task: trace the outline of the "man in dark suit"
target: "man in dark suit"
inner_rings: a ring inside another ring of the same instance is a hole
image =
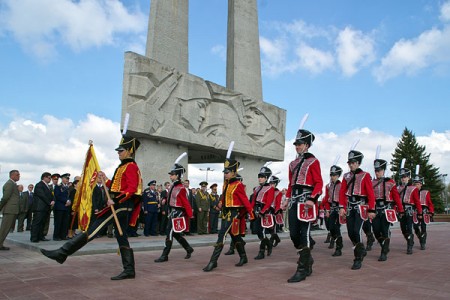
[[[165,182],[164,184],[165,188],[161,193],[161,202],[160,211],[159,218],[160,216],[159,223],[159,227],[160,235],[165,235],[167,225],[168,221],[168,214],[169,208],[168,201],[167,196],[168,198],[168,192],[170,187],[170,183],[169,182]]]
[[[19,192],[18,187],[16,183],[20,178],[20,174],[18,170],[11,170],[9,174],[10,179],[4,184],[3,189],[3,196],[0,202],[0,209],[3,213],[2,222],[0,228],[0,250],[9,250],[9,247],[4,247],[3,243],[7,236],[16,219],[19,212]]]
[[[17,217],[18,221],[17,228],[17,232],[23,232],[24,230],[24,222],[27,215],[28,205],[28,198],[24,192],[23,191],[24,188],[23,185],[18,185],[19,195],[19,213]]]
[[[67,239],[67,235],[69,226],[70,218],[70,210],[71,202],[69,198],[69,185],[70,173],[66,173],[61,176],[61,184],[54,186],[53,195],[54,193],[55,204],[53,208],[54,220],[54,225],[53,240],[58,241]]]
[[[37,183],[35,187],[34,200],[34,208],[33,217],[30,241],[36,243],[42,241],[49,241],[45,238],[44,231],[44,227],[47,220],[49,216],[51,209],[55,202],[54,197],[50,189],[49,184],[51,180],[51,174],[45,171],[41,176],[41,181]]]
[[[33,209],[33,199],[34,191],[33,193],[34,186],[33,184],[29,184],[28,186],[28,190],[23,193],[23,197],[27,199],[26,210],[26,214],[25,219],[27,220],[26,225],[26,229],[27,231],[31,230],[32,217]]]

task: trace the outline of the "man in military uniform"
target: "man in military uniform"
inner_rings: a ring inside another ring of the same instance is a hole
[[[419,189],[409,183],[411,175],[411,171],[406,168],[401,168],[399,174],[401,181],[401,185],[397,186],[397,187],[405,212],[404,216],[400,220],[400,224],[401,230],[407,242],[407,254],[410,255],[413,253],[414,238],[413,229],[413,214],[417,212],[418,219],[422,219],[422,208],[419,193]]]
[[[258,176],[259,186],[255,187],[253,192],[252,201],[254,207],[255,221],[255,227],[256,233],[260,241],[260,245],[258,255],[253,259],[259,260],[264,259],[265,255],[265,251],[267,247],[267,255],[270,256],[272,251],[273,244],[271,243],[269,239],[266,235],[266,229],[262,227],[262,220],[265,216],[267,214],[271,213],[271,206],[274,200],[274,188],[269,182],[272,172],[269,168],[264,166],[259,170]]]
[[[277,188],[278,183],[279,185],[280,179],[276,176],[271,176],[269,181],[270,185],[274,188],[274,199],[271,205],[271,211],[275,218],[278,214],[282,219],[282,213],[283,213],[281,208],[282,196],[283,196],[281,191]],[[274,226],[271,231],[270,244],[271,246],[276,247],[281,241],[278,235],[276,228],[278,224],[274,223]]]
[[[344,174],[344,179],[341,186],[339,198],[340,216],[342,217],[346,216],[347,222],[347,229],[348,235],[354,247],[354,262],[351,269],[356,270],[361,268],[363,259],[366,255],[366,251],[362,239],[361,232],[364,222],[367,217],[371,219],[375,218],[375,198],[370,174],[360,169],[360,165],[364,156],[361,152],[352,149],[348,154],[348,164],[351,171]]]
[[[220,203],[219,196],[217,193],[217,184],[215,183],[210,186],[211,192],[209,195],[210,201],[210,212],[209,216],[210,222],[210,233],[213,234],[217,234],[218,232],[218,220],[220,212],[219,203]]]
[[[297,262],[297,269],[294,275],[287,282],[298,282],[306,279],[312,272],[313,259],[311,253],[312,246],[310,236],[311,222],[300,221],[298,217],[298,210],[302,203],[310,209],[317,204],[318,199],[322,192],[323,184],[319,160],[312,154],[308,152],[315,138],[315,137],[310,131],[303,129],[299,129],[294,144],[297,154],[297,158],[289,164],[289,183],[285,198],[289,198],[289,226],[291,239],[300,256]]]
[[[55,199],[55,204],[53,208],[54,214],[54,225],[53,240],[58,241],[67,239],[67,235],[69,226],[70,218],[70,208],[71,202],[69,198],[69,182],[70,174],[66,173],[61,176],[61,184],[53,187],[53,191]]]
[[[205,180],[200,183],[200,190],[198,190],[195,196],[195,200],[197,208],[197,230],[199,235],[206,234],[208,233],[207,229],[208,225],[208,218],[210,206],[210,202],[209,195],[207,189],[208,184]]]
[[[334,164],[330,169],[330,183],[327,184],[325,191],[325,196],[323,200],[323,205],[325,210],[325,214],[328,219],[329,228],[331,237],[330,238],[330,242],[329,249],[333,249],[336,243],[336,248],[332,256],[342,256],[343,240],[340,227],[341,225],[339,219],[339,195],[341,187],[341,182],[339,179],[342,173],[342,168]]]
[[[149,236],[157,236],[157,226],[158,208],[158,204],[156,189],[156,180],[151,180],[148,184],[148,188],[144,190],[143,195],[143,207],[145,219],[144,235],[148,237]]]
[[[425,218],[429,217],[434,215],[434,206],[431,200],[430,192],[426,189],[422,189],[424,182],[424,178],[416,174],[413,180],[413,184],[416,186],[419,191],[419,197],[422,209],[423,216],[417,224],[414,224],[414,230],[419,240],[420,244],[421,250],[426,250],[427,228],[427,224]]]
[[[390,228],[391,223],[388,220],[387,211],[396,207],[398,212],[403,215],[404,211],[394,180],[385,176],[385,172],[387,164],[387,161],[382,159],[374,159],[374,166],[376,178],[372,180],[373,187],[376,201],[376,217],[373,219],[372,224],[375,236],[381,246],[381,253],[378,261],[386,261],[389,252],[390,238],[391,237]]]
[[[87,231],[78,235],[64,244],[61,248],[52,251],[41,249],[42,253],[49,258],[55,260],[59,263],[64,263],[68,256],[74,253],[96,237],[99,231],[112,222],[114,222],[112,208],[114,208],[120,226],[123,231],[123,235],[119,234],[116,223],[114,223],[115,229],[115,235],[119,246],[123,267],[123,271],[118,275],[110,278],[113,280],[119,280],[135,278],[135,267],[133,250],[130,246],[126,232],[128,224],[135,224],[140,210],[139,204],[142,192],[142,180],[139,168],[134,159],[135,152],[138,148],[140,143],[136,138],[124,136],[119,146],[116,150],[121,161],[120,165],[117,167],[111,180],[107,179],[105,174],[101,171],[98,174],[109,188],[112,198],[107,200],[107,207],[97,214],[97,218]],[[129,221],[128,216],[129,211],[133,211],[132,217]]]
[[[245,217],[247,213],[250,215],[250,220],[254,219],[253,210],[245,192],[245,188],[241,181],[236,178],[239,162],[230,158],[228,154],[224,166],[224,177],[225,179],[223,191],[219,206],[222,210],[222,218],[221,227],[219,231],[217,241],[214,247],[214,250],[209,262],[203,269],[203,271],[208,272],[216,268],[218,259],[223,249],[225,239],[227,234],[230,234],[233,243],[240,256],[240,260],[235,266],[241,267],[248,262],[245,250],[245,243],[241,236],[245,233]]]
[[[171,250],[174,237],[178,242],[186,251],[185,259],[189,259],[194,251],[186,239],[182,236],[181,232],[177,232],[174,227],[173,220],[176,218],[182,218],[186,220],[185,215],[189,220],[192,216],[192,209],[187,198],[187,192],[181,181],[183,176],[186,171],[184,167],[178,163],[182,156],[180,156],[175,163],[169,172],[170,178],[172,185],[167,196],[169,208],[169,213],[168,222],[166,230],[166,237],[165,246],[160,257],[154,261],[158,263],[168,261],[168,256]]]

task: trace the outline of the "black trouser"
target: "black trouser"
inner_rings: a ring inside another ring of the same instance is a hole
[[[219,245],[223,245],[226,237],[226,234],[229,234],[235,246],[237,242],[243,242],[243,240],[241,234],[234,235],[232,232],[231,228],[232,222],[234,218],[239,218],[239,210],[237,209],[233,209],[229,211],[224,211],[223,215],[220,229],[218,233],[217,243],[215,244]],[[245,222],[245,218],[240,217],[240,222]]]
[[[118,243],[119,247],[124,247],[131,248],[128,240],[127,230],[129,221],[128,215],[131,208],[124,207],[116,209],[116,214],[123,233],[121,237],[117,229],[117,226],[115,222],[111,211],[106,212],[102,215],[96,218],[93,222],[89,227],[87,231],[88,235],[88,241],[90,241],[96,237],[100,231],[108,226],[112,223],[114,228],[114,234]]]
[[[210,221],[210,233],[214,234],[218,232],[218,223],[219,213],[213,212],[215,213],[210,213],[209,217]]]
[[[167,234],[166,233],[166,232],[168,221],[168,211],[163,211],[166,213],[164,214],[161,212],[160,211],[159,218],[159,231],[161,235]]]
[[[32,209],[30,207],[27,212],[26,218],[27,222],[26,223],[26,230],[31,230],[32,221],[33,215]]]
[[[347,227],[348,235],[354,246],[358,243],[363,243],[362,236],[361,234],[364,221],[361,217],[359,212],[358,205],[353,206],[350,204],[347,208]]]
[[[377,212],[375,217],[372,221],[372,226],[375,237],[379,242],[380,240],[381,239],[390,238],[390,222],[388,222],[385,213],[385,209],[383,208],[377,208]]]
[[[423,216],[422,219],[418,219],[418,223],[417,224],[413,223],[414,230],[416,231],[420,231],[421,236],[422,235],[427,232],[427,225],[425,222]],[[424,215],[429,213],[427,208],[423,206],[422,207],[423,215]]]
[[[340,229],[341,225],[339,221],[339,211],[334,209],[333,209],[330,214],[328,219],[329,229],[330,232],[332,237],[335,238],[341,236],[341,231]]]
[[[54,226],[53,239],[65,239],[67,235],[70,219],[70,214],[69,210],[54,210]]]
[[[304,247],[310,247],[310,222],[304,222],[299,220],[297,216],[298,203],[293,203],[289,209],[289,223],[290,237],[293,243],[295,248],[300,249]]]
[[[325,226],[327,231],[330,231],[330,218],[325,216],[323,220],[324,220]]]
[[[406,210],[404,215],[403,218],[400,219],[400,224],[401,230],[403,234],[405,237],[406,239],[409,235],[413,234],[413,215],[412,217],[413,210],[410,208]]]
[[[49,209],[48,211],[36,211],[33,213],[33,217],[31,229],[31,235],[30,240],[34,242],[38,242],[39,241],[45,237],[44,232],[44,227],[50,213]]]

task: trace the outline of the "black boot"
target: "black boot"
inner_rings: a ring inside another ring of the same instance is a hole
[[[229,250],[223,255],[234,255],[235,253],[234,248],[235,250],[235,245],[233,239],[230,243],[230,247]]]
[[[328,233],[325,241],[323,242],[326,243],[330,243],[331,237],[331,233]]]
[[[335,257],[337,256],[341,256],[342,255],[342,251],[341,250],[343,247],[343,241],[342,236],[338,236],[336,239],[336,247],[335,252],[331,255]]]
[[[42,254],[49,258],[54,260],[61,264],[63,264],[67,258],[67,256],[68,256],[74,253],[85,245],[86,245],[88,241],[88,237],[87,233],[83,233],[78,235],[74,238],[65,243],[61,248],[54,250],[49,250],[41,249]]]
[[[270,256],[272,253],[273,245],[269,240],[268,238],[265,238],[266,242],[265,245],[266,243],[267,252],[267,256]]]
[[[385,238],[384,241],[380,242],[382,248],[381,250],[381,254],[378,260],[379,261],[386,261],[387,259],[387,253],[388,255],[390,248],[389,250],[390,238]]]
[[[407,242],[407,254],[410,255],[413,253],[414,238],[414,234],[410,234],[408,237]]]
[[[132,249],[127,247],[120,247],[120,251],[124,270],[118,275],[110,278],[112,279],[110,280],[115,280],[134,279],[135,277],[135,267],[134,254]]]
[[[172,240],[168,239],[166,239],[165,245],[165,249],[164,247],[162,254],[159,258],[154,260],[154,262],[158,262],[156,263],[168,261],[168,256],[170,252],[172,245]]]
[[[256,260],[260,260],[265,258],[265,244],[266,239],[262,239],[264,240],[261,240],[260,245],[259,252],[257,256],[253,258]]]
[[[426,248],[426,242],[427,234],[428,233],[424,232],[421,237],[420,240],[420,248],[421,250],[425,250]]]
[[[316,244],[315,240],[313,239],[311,235],[309,237],[310,244],[309,248],[311,249],[309,250],[313,250],[314,249],[314,245]]]
[[[248,262],[248,261],[245,250],[245,246],[243,242],[237,242],[236,245],[236,249],[239,254],[240,258],[239,262],[236,264],[234,265],[239,267],[242,266]]]
[[[372,249],[373,244],[375,241],[375,239],[373,233],[369,233],[367,236],[367,242],[366,251],[371,251]]]
[[[194,251],[194,250],[190,245],[186,239],[183,237],[181,236],[177,238],[177,240],[186,251],[187,253],[185,257],[185,259],[189,259]]]
[[[292,277],[287,280],[289,283],[298,282],[305,280],[307,276],[307,265],[309,264],[310,258],[310,249],[307,247],[305,247],[301,249],[298,253],[300,256],[297,263],[297,269],[295,273]]]
[[[357,243],[355,246],[354,253],[355,259],[354,257],[354,262],[351,268],[353,270],[357,270],[361,268],[363,259],[366,255],[366,251],[364,245],[361,243]]]
[[[220,255],[223,248],[223,244],[217,244],[214,249],[213,253],[207,266],[203,268],[203,271],[207,272],[211,271],[215,268],[217,267],[217,261]]]
[[[335,245],[336,238],[335,237],[331,237],[330,242],[328,247],[329,249],[333,249]]]
[[[281,241],[277,233],[274,233],[273,236],[274,241],[273,243],[273,247],[276,247]]]

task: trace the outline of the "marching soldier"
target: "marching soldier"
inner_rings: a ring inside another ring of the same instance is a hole
[[[153,260],[158,263],[168,261],[168,256],[170,252],[174,237],[178,242],[186,251],[185,259],[189,259],[194,250],[187,241],[181,234],[186,228],[186,215],[188,220],[192,217],[192,208],[187,197],[187,192],[181,180],[186,171],[184,167],[178,163],[187,154],[186,152],[178,157],[169,173],[172,184],[168,193],[167,199],[169,207],[168,223],[166,229],[166,236],[165,247],[160,258]]]
[[[419,189],[415,186],[411,185],[409,182],[411,176],[411,172],[409,169],[402,167],[399,173],[401,180],[401,185],[397,187],[405,212],[403,216],[400,220],[401,229],[404,236],[407,242],[407,254],[411,255],[414,243],[413,224],[413,217],[417,212],[417,218],[422,220],[422,207],[420,202]]]
[[[340,191],[339,201],[340,215],[342,218],[346,215],[348,235],[354,247],[354,262],[351,269],[356,270],[361,268],[363,259],[366,255],[366,250],[363,243],[361,233],[364,221],[368,218],[373,219],[375,216],[375,198],[370,174],[359,168],[364,156],[361,152],[352,149],[348,154],[348,163],[350,171],[344,175]]]
[[[135,224],[140,211],[140,200],[142,192],[142,180],[139,168],[136,163],[133,157],[140,144],[140,142],[135,138],[124,136],[121,141],[119,147],[115,149],[118,153],[121,163],[116,169],[111,180],[107,179],[105,174],[101,171],[97,175],[103,177],[103,179],[110,191],[112,198],[107,201],[107,207],[98,213],[97,218],[85,233],[83,232],[67,242],[61,248],[52,251],[41,249],[42,253],[49,258],[55,260],[60,264],[64,263],[68,256],[73,254],[93,239],[104,228],[114,221],[111,207],[114,207],[120,226],[123,231],[123,236],[119,235],[116,222],[114,224],[115,234],[119,247],[124,270],[118,275],[110,278],[113,280],[119,280],[135,278],[135,266],[133,249],[130,246],[126,232],[128,224]],[[132,217],[129,221],[128,217],[129,211],[133,212]]]
[[[283,212],[281,208],[282,196],[283,196],[281,191],[277,188],[278,183],[279,185],[280,179],[276,176],[271,176],[270,180],[269,181],[270,185],[274,188],[274,199],[271,205],[271,210],[277,220],[282,220],[283,218]],[[282,225],[281,222],[276,222],[276,223],[272,229],[270,241],[270,245],[274,247],[276,247],[281,241],[277,233],[276,227],[278,223],[278,225]]]
[[[387,161],[382,159],[374,159],[374,166],[376,178],[371,181],[373,186],[376,202],[376,217],[372,220],[372,225],[375,236],[381,247],[381,253],[378,261],[386,261],[389,252],[390,236],[391,236],[390,229],[390,225],[396,221],[394,208],[394,204],[402,217],[404,211],[394,180],[390,178],[385,177],[385,172],[387,165]]]
[[[256,187],[253,192],[252,202],[254,206],[254,214],[256,218],[255,223],[255,227],[256,233],[260,241],[260,247],[258,255],[253,259],[259,260],[264,259],[265,255],[265,250],[267,247],[267,255],[270,256],[272,251],[272,245],[266,235],[266,229],[262,225],[263,220],[267,214],[271,213],[270,209],[274,199],[274,188],[268,182],[273,172],[267,167],[265,166],[260,169],[258,176],[259,186]],[[273,224],[273,217],[272,222]]]
[[[330,169],[330,183],[327,184],[325,191],[325,196],[323,202],[326,217],[328,221],[330,232],[330,242],[329,249],[333,249],[336,243],[336,248],[332,256],[342,256],[343,240],[341,233],[341,224],[339,218],[339,195],[342,183],[339,179],[342,173],[342,168],[334,164]]]
[[[235,266],[241,267],[248,262],[245,250],[245,243],[242,237],[245,233],[245,216],[248,212],[250,219],[254,219],[252,207],[245,192],[245,188],[241,181],[236,178],[237,174],[237,170],[239,166],[239,162],[230,158],[234,142],[231,142],[224,165],[224,175],[225,181],[220,203],[219,206],[222,210],[222,218],[221,227],[219,231],[217,241],[214,247],[214,250],[209,262],[203,269],[203,271],[208,272],[217,267],[217,262],[224,246],[224,242],[227,234],[230,234],[234,246],[239,254],[240,258],[239,262]]]
[[[417,170],[416,175],[413,180],[413,184],[416,186],[419,191],[419,197],[422,209],[423,218],[419,220],[417,224],[414,224],[414,230],[420,242],[421,250],[425,250],[426,248],[427,231],[426,229],[430,219],[430,215],[433,216],[434,214],[434,206],[431,200],[430,193],[428,190],[422,189],[424,182],[424,178],[419,175]]]
[[[318,199],[322,192],[323,182],[321,175],[320,164],[319,160],[312,154],[307,151],[311,147],[315,137],[310,131],[303,129],[299,129],[294,143],[297,154],[297,158],[289,164],[289,184],[286,196],[289,200],[289,227],[291,239],[300,256],[298,260],[296,273],[292,277],[288,279],[288,282],[298,282],[306,279],[307,276],[311,275],[314,261],[311,255],[311,248],[312,244],[310,238],[311,223],[315,218],[308,221],[301,221],[298,214],[303,215],[316,208]],[[300,207],[305,207],[304,212]]]

